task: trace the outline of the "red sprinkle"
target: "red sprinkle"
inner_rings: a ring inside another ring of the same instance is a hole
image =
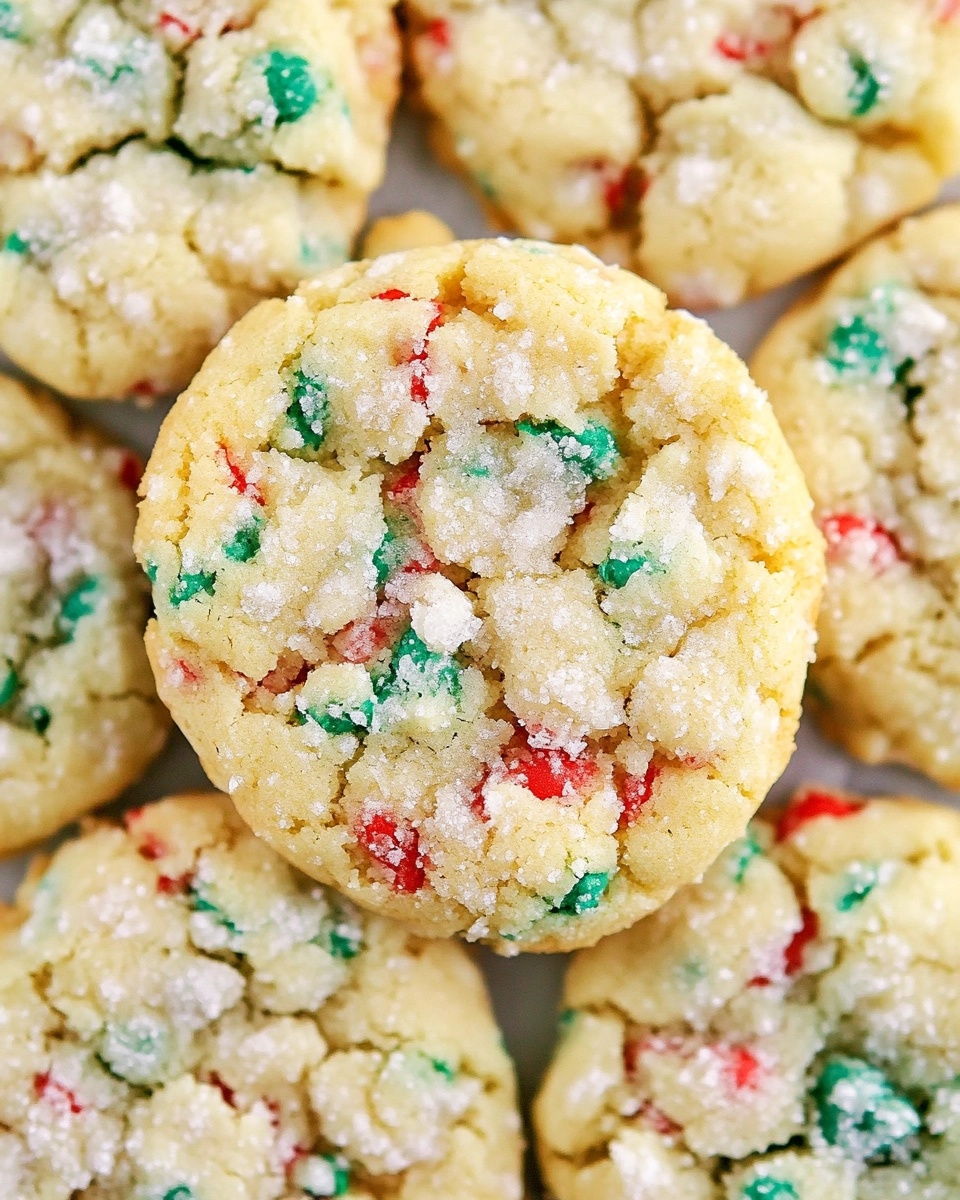
[[[405,620],[403,610],[387,601],[379,607],[376,614],[370,619],[351,622],[334,636],[331,644],[344,662],[363,664],[368,662],[395,640]]]
[[[212,1072],[207,1081],[212,1086],[217,1088],[226,1104],[233,1108],[236,1108],[236,1092],[222,1078],[218,1073]]]
[[[643,776],[625,775],[619,790],[622,807],[617,829],[623,830],[633,824],[638,818],[644,806],[651,800],[655,781],[662,771],[662,765],[652,758]]]
[[[468,803],[471,810],[482,823],[489,823],[490,817],[486,807],[483,792],[490,774],[489,769],[485,769],[482,778],[472,791]]]
[[[817,937],[819,930],[819,920],[816,913],[804,906],[801,912],[802,922],[801,928],[796,932],[784,952],[784,965],[786,976],[792,976],[797,974],[802,970],[805,949],[807,945]]]
[[[870,562],[880,572],[905,558],[894,535],[875,520],[852,514],[841,513],[827,516],[822,521],[821,528],[827,543],[828,558],[835,559],[851,546],[853,539],[867,541],[870,545]]]
[[[777,842],[789,839],[796,831],[809,822],[824,817],[839,819],[855,815],[863,808],[863,802],[847,800],[843,797],[824,792],[810,791],[796,797],[780,816],[777,823],[776,834]]]
[[[164,11],[159,18],[157,24],[160,29],[170,29],[175,30],[183,35],[187,39],[192,40],[199,36],[200,30],[170,12]]]
[[[425,31],[425,36],[438,48],[442,50],[449,50],[452,45],[452,37],[449,23],[442,19],[434,19],[427,24]]]
[[[357,831],[358,839],[372,859],[380,865],[391,877],[392,885],[397,892],[411,894],[420,890],[425,884],[425,870],[418,832],[412,825],[400,822],[390,813],[379,811],[370,813],[362,819]]]
[[[735,33],[725,33],[718,38],[715,44],[716,51],[723,57],[732,61],[741,62],[766,57],[771,51],[772,47],[770,43]]]
[[[634,1078],[638,1075],[642,1056],[646,1053],[662,1054],[666,1053],[688,1055],[691,1046],[686,1039],[678,1036],[647,1035],[643,1037],[630,1039],[624,1043],[623,1056],[625,1072],[628,1078]]]
[[[118,478],[122,485],[132,491],[136,492],[143,474],[144,468],[143,464],[137,456],[130,452],[125,452],[122,457],[118,472]]]
[[[80,1103],[75,1094],[64,1084],[52,1078],[52,1074],[48,1071],[34,1075],[33,1085],[35,1094],[39,1099],[43,1099],[60,1108],[68,1107],[71,1114],[81,1114],[84,1110],[84,1105]]]
[[[176,658],[172,660],[171,665],[174,671],[178,671],[183,678],[177,683],[182,686],[187,686],[199,683],[202,677],[200,672],[184,659]]]
[[[662,1136],[668,1137],[675,1136],[682,1132],[683,1127],[675,1122],[649,1100],[643,1103],[637,1114],[652,1130]]]
[[[224,462],[230,475],[230,486],[240,494],[249,498],[259,505],[263,505],[265,501],[261,492],[257,485],[249,481],[246,474],[232,456],[226,445],[221,444],[219,448]]]
[[[137,849],[139,854],[146,859],[151,861],[155,861],[167,855],[169,849],[165,843],[156,835],[149,831],[143,839]]]
[[[150,399],[155,398],[162,394],[161,389],[149,380],[139,380],[131,386],[129,393],[131,396],[143,399]]]
[[[397,289],[389,289],[376,295],[374,299],[386,301],[395,301],[410,298],[410,294],[404,291]]]
[[[410,465],[403,473],[386,491],[386,498],[391,502],[400,507],[409,507],[414,501],[413,495],[420,484],[420,474],[422,463],[421,458],[418,454],[410,461]]]
[[[715,1052],[722,1062],[724,1073],[735,1090],[756,1090],[759,1086],[763,1071],[760,1061],[749,1049],[741,1045],[714,1047]]]
[[[181,894],[187,891],[192,877],[190,872],[187,872],[178,877],[172,877],[160,875],[157,880],[157,893],[165,895],[174,895]]]
[[[516,748],[507,764],[507,777],[525,786],[540,800],[556,799],[579,790],[593,778],[597,771],[597,763],[585,753],[575,757],[560,749],[532,747],[527,744]]]

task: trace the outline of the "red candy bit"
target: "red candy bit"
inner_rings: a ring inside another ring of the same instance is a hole
[[[431,335],[442,324],[444,319],[441,307],[439,303],[434,302],[433,306],[435,311],[422,340],[414,345],[414,349],[407,361],[412,364],[413,371],[411,376],[410,393],[413,400],[419,403],[426,404],[429,397],[427,382],[427,362],[429,351],[428,343]]]
[[[395,505],[405,509],[412,510],[416,508],[415,494],[420,482],[420,474],[422,466],[422,459],[420,455],[416,455],[405,465],[402,473],[387,489],[385,493],[386,499]]]
[[[652,758],[642,776],[626,774],[618,789],[622,807],[618,823],[618,830],[626,829],[637,820],[643,808],[651,799],[655,782],[662,770],[662,765]]]
[[[779,817],[776,829],[776,838],[779,843],[793,836],[795,832],[810,821],[826,817],[840,819],[854,815],[864,807],[862,802],[849,800],[843,797],[824,792],[810,791],[795,798]]]
[[[156,398],[163,394],[163,389],[158,385],[149,380],[144,379],[135,382],[129,390],[129,397],[145,400],[151,400]]]
[[[389,289],[374,296],[374,299],[385,301],[394,301],[410,298],[410,294],[399,289]]]
[[[726,1080],[735,1091],[755,1091],[759,1088],[764,1072],[763,1066],[753,1052],[743,1045],[714,1046],[713,1052],[719,1060]]]
[[[490,768],[485,768],[479,783],[472,789],[468,803],[469,808],[482,823],[489,823],[490,816],[487,810],[483,793],[490,776]]]
[[[448,51],[452,46],[452,34],[449,22],[442,19],[434,19],[428,23],[424,31],[424,37],[439,50]]]
[[[163,875],[158,876],[156,888],[159,894],[166,895],[177,895],[185,893],[189,888],[192,878],[192,872],[187,872],[177,878]]]
[[[637,1114],[654,1132],[665,1137],[673,1137],[681,1133],[683,1127],[675,1122],[649,1100],[643,1102]]]
[[[404,610],[389,600],[380,605],[372,618],[352,622],[339,631],[331,640],[331,645],[342,661],[361,664],[368,662],[397,639],[405,620]]]
[[[280,657],[277,667],[260,680],[258,686],[275,695],[283,694],[305,681],[311,666],[297,653],[288,653]]]
[[[595,761],[585,753],[574,757],[561,749],[533,747],[528,744],[522,744],[511,752],[507,762],[507,777],[524,786],[540,800],[556,799],[574,794],[587,784],[596,774],[598,769]]]
[[[172,685],[176,687],[192,686],[200,682],[202,675],[200,671],[186,660],[181,658],[172,658],[169,663],[169,674]]]
[[[76,1115],[85,1111],[85,1107],[68,1087],[52,1077],[51,1073],[48,1071],[34,1075],[33,1086],[36,1097],[44,1100],[58,1108]]]
[[[166,844],[156,835],[149,831],[140,843],[137,848],[139,854],[146,859],[150,861],[155,861],[165,856],[169,853],[169,849]]]
[[[122,485],[131,491],[136,492],[143,474],[144,468],[142,461],[131,452],[124,452],[120,461],[117,476]]]
[[[764,58],[770,54],[773,47],[769,42],[734,33],[724,33],[717,40],[715,44],[715,50],[723,57],[731,61],[742,62]]]
[[[226,1104],[233,1108],[237,1108],[236,1101],[236,1092],[222,1078],[217,1072],[212,1072],[206,1082],[212,1086],[217,1088]]]
[[[821,528],[827,543],[827,556],[834,560],[857,548],[858,544],[868,551],[870,564],[879,571],[887,569],[905,557],[895,536],[875,520],[852,514],[841,513],[827,516],[821,523]]]
[[[785,973],[788,977],[798,974],[802,969],[805,950],[807,945],[818,937],[819,930],[819,920],[817,914],[808,908],[804,906],[801,912],[802,924],[784,950],[784,965]]]
[[[177,33],[189,41],[195,40],[200,34],[199,28],[191,25],[171,12],[163,11],[156,24],[159,29]]]
[[[246,474],[233,457],[230,451],[226,445],[220,443],[219,452],[230,476],[230,485],[233,490],[262,506],[265,501],[259,488],[255,483],[251,483]]]
[[[642,1037],[628,1039],[624,1044],[623,1054],[624,1068],[628,1079],[636,1079],[639,1074],[642,1056],[646,1054],[678,1054],[686,1056],[691,1051],[687,1040],[678,1036],[646,1035]]]
[[[376,810],[364,816],[357,830],[357,838],[371,858],[389,874],[395,891],[410,895],[420,890],[425,884],[425,868],[418,831],[412,826],[398,821],[391,813]]]

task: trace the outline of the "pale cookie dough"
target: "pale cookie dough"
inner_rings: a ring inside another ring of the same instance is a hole
[[[158,699],[142,642],[149,597],[131,549],[136,514],[135,493],[142,467],[135,457],[87,430],[72,427],[66,414],[49,400],[0,375],[0,855],[48,835],[75,817],[114,797],[138,777],[162,745],[170,721]]]
[[[373,222],[362,241],[362,258],[374,258],[382,254],[444,244],[454,240],[454,233],[446,223],[432,213],[422,210],[412,210],[401,214],[383,217]]]
[[[408,0],[409,46],[421,99],[431,115],[438,152],[467,174],[496,220],[533,237],[585,243],[607,258],[634,267],[681,304],[701,308],[730,305],[796,277],[934,198],[942,181],[960,168],[960,4],[951,0],[560,0]]]
[[[397,91],[399,44],[389,0],[32,0],[0,0],[0,299],[0,349],[44,381],[77,398],[153,397],[185,386],[212,347],[235,320],[264,296],[288,294],[304,278],[348,258],[370,193],[382,180],[389,119]]]
[[[908,798],[873,801],[808,789],[776,817],[753,823],[746,839],[729,847],[700,883],[684,889],[657,914],[575,958],[567,975],[560,1041],[534,1109],[541,1162],[554,1200],[954,1200],[960,1192],[960,814]]]
[[[36,871],[20,891],[20,929],[0,936],[0,1051],[5,1069],[0,1099],[0,1174],[6,1200],[298,1200],[331,1196],[369,1200],[520,1200],[521,1139],[512,1072],[478,971],[454,943],[424,943],[396,924],[362,915],[286,864],[243,826],[224,796],[194,795],[170,799],[127,814],[125,828],[93,822]]]
[[[252,827],[309,874],[429,935],[465,934],[509,951],[580,946],[630,924],[703,870],[742,829],[790,755],[820,589],[823,553],[801,478],[766,403],[739,360],[700,321],[666,310],[660,292],[582,251],[524,242],[482,241],[398,254],[340,269],[303,286],[292,300],[264,303],[234,328],[166,419],[145,478],[136,551],[153,580],[157,615],[147,638],[160,692],[217,785],[229,792]]]
[[[960,206],[951,206],[903,224],[897,231],[869,245],[775,327],[753,360],[756,379],[765,386],[814,496],[816,518],[827,540],[828,586],[820,617],[817,664],[812,668],[808,700],[828,734],[866,762],[899,761],[923,770],[947,786],[960,787]]]

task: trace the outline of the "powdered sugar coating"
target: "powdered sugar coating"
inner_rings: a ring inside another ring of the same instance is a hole
[[[953,811],[905,799],[875,801],[815,791],[801,792],[777,820],[755,820],[746,839],[728,848],[699,884],[688,886],[649,919],[575,958],[567,976],[560,1042],[534,1108],[540,1155],[551,1193],[559,1200],[633,1200],[889,1200],[949,1200],[960,1181],[960,1114],[956,1080],[960,1064],[958,931],[960,926],[960,820]]]
[[[473,1200],[520,1200],[520,1135],[512,1075],[479,974],[458,946],[420,942],[398,926],[361,914],[291,868],[245,829],[224,797],[193,795],[166,800],[126,815],[126,829],[95,824],[32,871],[18,898],[20,925],[0,940],[0,1040],[5,1060],[0,1158],[7,1195],[18,1200],[160,1200],[299,1200],[323,1196],[431,1200],[455,1194]]]
[[[498,220],[530,236],[587,244],[611,260],[633,266],[681,304],[700,308],[732,304],[791,279],[837,255],[896,218],[934,199],[941,182],[960,167],[960,26],[956,6],[947,0],[619,0],[546,0],[538,5],[519,0],[414,0],[408,37],[421,97],[433,118],[437,149],[468,175]]]
[[[72,428],[67,415],[48,399],[0,376],[0,852],[7,852],[51,834],[66,822],[116,796],[137,778],[161,747],[169,722],[154,688],[142,642],[149,597],[130,549],[136,512],[134,493],[142,467],[134,456],[85,429]]]
[[[657,906],[740,832],[789,754],[820,581],[821,551],[801,483],[764,401],[733,354],[688,315],[667,313],[656,289],[584,252],[534,243],[485,241],[392,255],[320,277],[287,302],[262,306],[235,328],[167,418],[146,476],[137,550],[155,582],[157,619],[147,638],[161,693],[214,779],[258,832],[310,874],[432,936],[461,932],[509,951],[588,944]],[[720,496],[712,462],[727,463]]]
[[[956,592],[960,578],[960,498],[957,451],[960,422],[960,259],[955,248],[960,227],[960,207],[950,206],[903,224],[897,231],[869,245],[836,273],[820,293],[801,304],[772,331],[753,361],[757,379],[764,385],[811,488],[817,520],[828,542],[828,587],[820,618],[818,660],[811,672],[811,704],[828,733],[866,761],[901,761],[925,771],[949,787],[960,785],[960,626]]]
[[[292,0],[68,0],[5,0],[0,13],[0,67],[8,81],[0,99],[0,343],[19,364],[63,391],[82,398],[153,397],[184,386],[225,330],[262,296],[288,294],[302,278],[347,259],[369,195],[382,178],[389,117],[397,91],[398,39],[388,0],[320,1],[304,9]]]

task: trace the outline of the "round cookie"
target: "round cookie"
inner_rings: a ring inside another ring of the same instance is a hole
[[[85,429],[72,427],[66,413],[45,398],[0,375],[0,855],[51,834],[67,822],[114,797],[138,777],[162,745],[170,721],[156,694],[142,641],[149,593],[131,550],[136,511],[134,494],[142,467],[134,456]]]
[[[471,0],[409,0],[410,50],[422,101],[432,116],[437,150],[468,175],[496,219],[533,237],[585,243],[609,259],[633,266],[684,306],[730,305],[796,277],[934,198],[942,181],[960,168],[960,7],[952,0],[631,0],[600,4],[587,0]]]
[[[5,1068],[0,1108],[0,1177],[16,1200],[294,1200],[334,1196],[360,1200],[520,1200],[521,1137],[511,1065],[501,1043],[481,977],[463,949],[451,943],[423,943],[398,925],[361,914],[295,871],[246,829],[223,796],[195,795],[169,799],[126,815],[126,830],[98,822],[61,848],[20,891],[20,929],[0,936],[0,1040]]]
[[[814,496],[816,518],[827,539],[828,581],[808,699],[827,733],[868,762],[900,761],[925,771],[948,787],[960,786],[960,362],[960,206],[950,206],[911,221],[861,251],[814,294],[787,315],[768,336],[752,364],[756,379],[765,387]]]
[[[908,799],[873,801],[808,789],[777,816],[753,822],[747,837],[726,850],[701,883],[685,888],[655,915],[574,959],[567,977],[560,1043],[534,1108],[542,1166],[555,1200],[818,1200],[952,1200],[960,1180],[960,817],[955,811]]]
[[[184,387],[212,347],[235,320],[264,296],[287,294],[305,277],[348,258],[370,193],[382,179],[389,119],[397,89],[399,40],[388,0],[137,0],[0,0],[0,71],[7,82],[0,92],[0,347],[25,369],[66,393],[81,398],[152,397]]]
[[[765,401],[734,354],[688,314],[669,313],[655,288],[583,251],[522,242],[479,241],[408,252],[345,267],[304,285],[290,301],[269,301],[237,324],[166,418],[145,477],[136,551],[153,579],[157,616],[147,640],[160,692],[214,780],[257,832],[309,874],[428,935],[463,933],[509,952],[581,946],[633,922],[703,870],[742,829],[790,754],[821,580],[822,552],[801,478]]]

